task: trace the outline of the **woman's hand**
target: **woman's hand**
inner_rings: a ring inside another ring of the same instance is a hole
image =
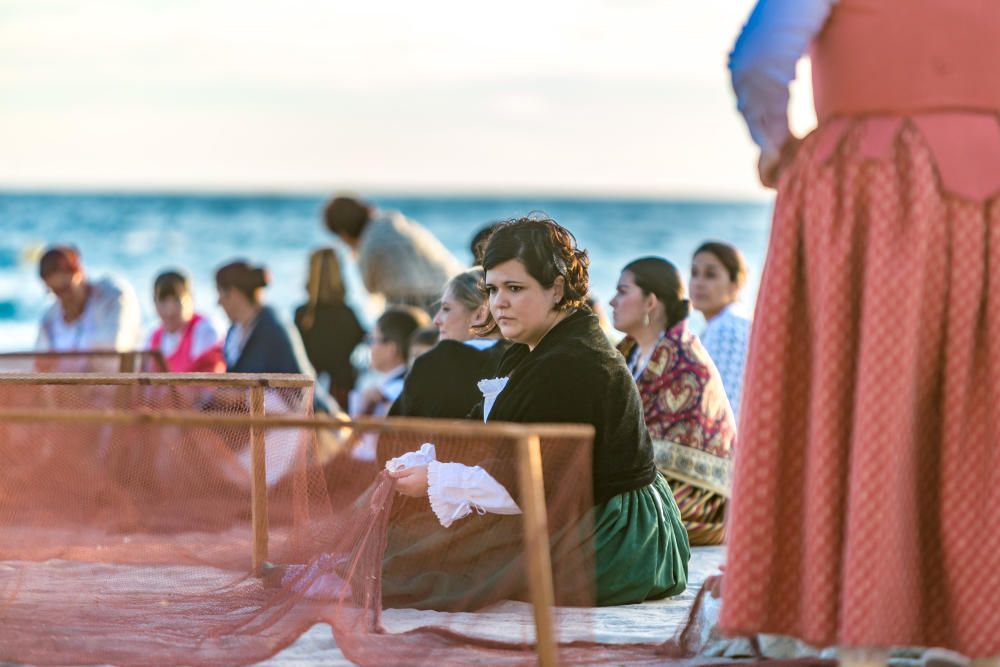
[[[420,465],[393,472],[392,470],[388,474],[396,480],[396,489],[398,492],[411,497],[423,497],[428,495],[428,473],[426,465]]]
[[[778,152],[761,153],[758,163],[758,173],[762,185],[769,188],[776,188],[784,170],[794,159],[800,144],[801,140],[794,136],[789,134]]]

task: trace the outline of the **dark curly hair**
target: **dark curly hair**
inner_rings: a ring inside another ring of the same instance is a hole
[[[589,258],[586,251],[579,248],[573,234],[553,220],[540,214],[532,214],[528,216],[499,223],[490,236],[483,254],[483,267],[487,271],[509,260],[516,259],[524,265],[528,273],[545,288],[551,288],[559,276],[563,277],[565,284],[562,298],[556,305],[557,311],[585,307],[589,284]]]

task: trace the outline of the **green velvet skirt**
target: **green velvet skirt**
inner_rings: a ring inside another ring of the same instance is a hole
[[[596,549],[596,566],[597,604],[602,606],[627,604],[678,595],[686,589],[690,554],[688,536],[672,493],[662,475],[658,474],[656,480],[648,486],[617,495],[594,509],[594,541]]]
[[[669,486],[659,474],[654,482],[645,487],[618,495],[594,507],[586,521],[553,530],[551,551],[558,604],[622,605],[677,595],[686,589],[690,551],[687,534]],[[383,565],[382,589],[384,606],[460,611],[475,609],[503,599],[528,599],[525,582],[522,517],[474,513],[443,529],[425,501],[405,500],[393,515]]]

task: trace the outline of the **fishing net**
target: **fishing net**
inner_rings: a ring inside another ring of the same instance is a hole
[[[28,373],[0,372],[0,406],[74,410],[114,409],[154,413],[169,410],[190,410],[212,414],[247,415],[282,414],[305,415],[312,413],[313,381],[309,376],[288,374],[134,373],[95,373]]]
[[[0,405],[11,409],[32,408],[59,411],[92,410],[119,410],[151,415],[167,410],[188,410],[207,415],[250,416],[280,415],[305,416],[312,413],[313,384],[311,378],[302,375],[202,374],[52,374],[0,374]],[[113,483],[127,479],[133,485],[142,482],[148,491],[158,487],[199,483],[212,471],[228,483],[248,490],[251,470],[249,428],[230,428],[191,439],[177,450],[156,452],[134,444],[126,430],[107,424],[88,434],[89,459]],[[264,435],[268,455],[267,482],[273,485],[284,479],[292,468],[291,449],[284,441],[294,436],[276,429]],[[111,486],[78,487],[77,494],[108,494]]]
[[[21,373],[44,372],[81,373],[156,372],[164,372],[168,370],[165,362],[159,350],[150,350],[123,352],[109,350],[104,351],[54,352],[22,352],[0,353],[0,373]]]
[[[90,386],[68,376],[51,376],[64,384],[46,384],[38,378],[0,377],[0,518],[5,538],[0,544],[0,660],[34,664],[201,665],[248,664],[273,656],[317,622],[329,623],[338,648],[353,662],[372,665],[532,664],[545,652],[571,664],[662,663],[673,648],[648,644],[609,645],[594,617],[594,551],[591,541],[590,427],[498,425],[407,419],[345,423],[308,414],[311,392],[307,377],[288,376],[285,381],[249,376],[238,385],[174,375],[175,385],[158,376],[105,377]],[[426,499],[400,496],[381,462],[433,442],[439,460],[484,465],[510,492],[524,514],[470,513],[444,530]],[[367,462],[351,458],[352,447],[365,436],[376,437],[377,461]]]

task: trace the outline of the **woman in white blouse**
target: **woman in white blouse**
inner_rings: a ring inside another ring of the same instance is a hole
[[[735,418],[738,420],[744,370],[751,325],[751,316],[739,303],[740,294],[746,281],[747,271],[745,261],[738,249],[729,244],[711,240],[698,247],[692,259],[690,289],[692,306],[704,315],[707,325],[699,338],[718,369]]]
[[[78,251],[74,247],[58,245],[49,248],[39,260],[39,275],[56,299],[42,317],[36,347],[37,351],[70,352],[104,350],[127,351],[135,349],[139,335],[139,307],[133,288],[123,281],[107,277],[95,281],[88,279]]]

